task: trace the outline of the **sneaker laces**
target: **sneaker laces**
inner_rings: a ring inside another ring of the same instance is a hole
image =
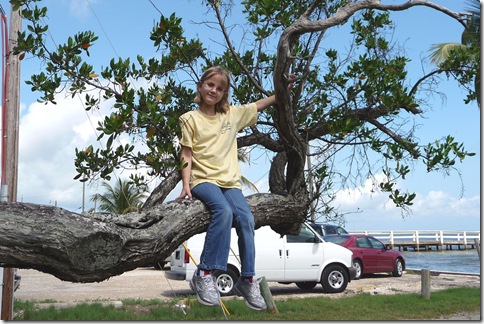
[[[255,282],[251,282],[249,286],[249,292],[253,297],[257,297],[257,298],[261,297],[261,292],[260,294],[259,285]]]
[[[211,275],[205,275],[200,277],[202,278],[206,290],[208,293],[212,293],[217,294],[217,290],[215,286],[215,284]]]

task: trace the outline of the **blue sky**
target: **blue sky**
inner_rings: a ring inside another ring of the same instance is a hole
[[[460,176],[454,172],[447,176],[440,174],[427,174],[421,165],[404,182],[399,184],[402,190],[416,191],[418,195],[410,216],[403,219],[399,211],[388,202],[387,194],[373,192],[370,182],[340,194],[336,205],[347,214],[345,227],[349,230],[401,230],[405,229],[434,230],[480,230],[480,112],[476,104],[466,105],[462,101],[464,94],[453,81],[445,81],[440,89],[447,96],[430,98],[432,105],[423,118],[418,118],[416,122],[421,124],[419,135],[423,143],[449,134],[465,144],[467,150],[478,154],[458,165]],[[80,99],[59,98],[57,106],[35,103],[38,95],[32,93],[24,81],[39,70],[39,62],[27,57],[21,64],[21,108],[19,158],[18,201],[55,205],[77,212],[81,211],[83,189],[85,193],[84,207],[87,211],[93,205],[88,198],[99,189],[95,186],[85,186],[74,180],[74,147],[82,148],[93,142],[96,137],[94,129],[101,114],[87,113],[83,110]],[[60,43],[68,36],[82,30],[93,30],[100,38],[91,51],[94,66],[106,66],[112,57],[135,57],[138,53],[147,57],[156,54],[148,37],[153,26],[159,19],[158,9],[166,16],[174,12],[183,18],[184,29],[192,36],[197,35],[201,38],[216,40],[219,36],[213,31],[194,23],[206,19],[206,9],[199,0],[151,0],[132,1],[128,0],[43,0],[49,9],[49,18],[46,22],[50,27],[51,40]],[[419,57],[428,57],[428,50],[432,44],[446,42],[459,42],[462,28],[450,18],[426,8],[414,8],[409,11],[394,13],[390,16],[398,26],[395,36],[413,58],[411,65],[410,78],[415,81],[422,69],[429,71],[430,66],[421,66]],[[267,174],[269,165],[264,153],[252,155],[251,164],[242,166],[244,175],[257,185],[261,192],[267,192]],[[466,7],[464,1],[447,0],[441,1],[434,1],[455,10],[462,10]],[[345,39],[346,31],[342,28],[334,33],[333,38]],[[0,1],[9,19],[10,7],[8,1]],[[176,188],[169,198],[177,197],[181,189]],[[117,175],[123,179],[127,174]]]

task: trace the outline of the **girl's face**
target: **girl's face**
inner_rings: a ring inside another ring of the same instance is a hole
[[[210,106],[215,106],[222,98],[227,91],[227,81],[224,75],[219,74],[215,74],[202,82],[198,89],[203,100],[203,104]]]

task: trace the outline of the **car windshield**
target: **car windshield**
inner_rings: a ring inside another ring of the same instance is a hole
[[[324,240],[330,242],[341,245],[348,239],[348,237],[339,235],[326,235],[324,238]]]
[[[348,233],[343,227],[336,225],[328,224],[314,223],[310,223],[310,226],[315,230],[322,236],[330,234],[348,234]],[[324,233],[323,231],[324,228]]]
[[[336,226],[326,225],[325,228],[326,234],[337,234],[337,228]]]
[[[326,234],[348,234],[346,230],[343,228],[339,226],[327,225],[326,224],[325,231],[326,229]]]
[[[321,225],[312,223],[310,223],[310,225],[318,234],[322,236],[324,235],[321,228]]]

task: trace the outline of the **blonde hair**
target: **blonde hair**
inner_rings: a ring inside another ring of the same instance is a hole
[[[215,111],[221,113],[225,113],[229,110],[228,97],[228,91],[230,88],[230,73],[225,69],[219,66],[215,66],[207,69],[202,75],[200,79],[197,83],[197,93],[194,101],[200,105],[203,103],[203,99],[198,89],[202,86],[203,82],[217,74],[221,75],[225,77],[227,82],[227,89],[224,93],[222,98],[215,106]]]

